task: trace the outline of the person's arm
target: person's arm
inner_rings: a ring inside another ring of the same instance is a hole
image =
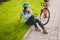
[[[20,22],[22,18],[23,14],[21,11],[18,21],[19,22]]]
[[[32,9],[31,11],[30,9],[30,14],[33,15]]]
[[[20,22],[22,18],[22,16],[20,16],[18,20],[18,22]]]
[[[35,16],[34,15],[32,11],[31,9],[30,11],[31,15]]]

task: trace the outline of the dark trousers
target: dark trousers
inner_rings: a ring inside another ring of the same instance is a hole
[[[40,27],[44,30],[44,26],[43,26],[42,22],[37,19],[34,19],[36,18],[32,15],[27,21],[26,24],[30,25],[34,25],[36,28],[37,26],[36,22],[37,23],[38,23]]]

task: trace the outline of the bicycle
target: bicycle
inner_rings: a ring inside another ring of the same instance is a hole
[[[40,4],[45,8],[42,9],[40,15],[40,19],[43,25],[45,25],[49,22],[50,16],[50,12],[48,8],[49,4],[48,3],[50,2],[45,0],[43,4],[44,5]]]

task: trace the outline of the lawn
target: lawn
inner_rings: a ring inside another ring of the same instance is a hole
[[[0,5],[0,40],[21,40],[25,33],[26,33],[30,26],[24,24],[24,19],[22,18],[21,22],[18,22],[19,14],[20,16],[20,11],[24,9],[23,8],[22,6],[24,2],[26,2],[30,3],[31,7],[32,10],[35,16],[39,15],[41,8],[42,10],[41,2],[43,2],[43,0],[10,0],[6,2],[4,2],[1,4]]]

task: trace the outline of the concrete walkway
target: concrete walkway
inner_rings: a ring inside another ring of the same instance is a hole
[[[36,31],[35,32],[34,27],[31,27],[28,32],[30,33],[26,33],[29,35],[24,35],[26,36],[22,39],[25,40],[60,40],[60,0],[50,0],[50,6],[49,7],[50,13],[51,17],[50,15],[50,20],[48,24],[44,26],[46,27],[45,28],[48,30],[48,34],[43,34],[42,31],[38,32],[40,31]]]

